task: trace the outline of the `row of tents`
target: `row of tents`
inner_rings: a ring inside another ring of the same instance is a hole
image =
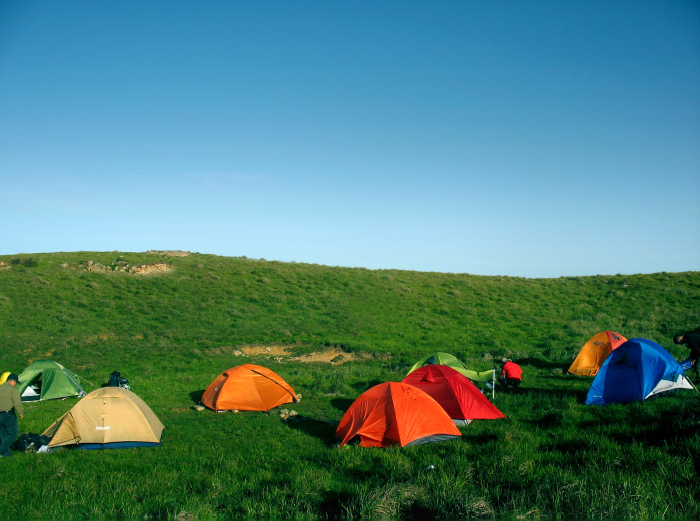
[[[505,417],[472,382],[485,383],[494,392],[497,369],[479,372],[470,370],[457,358],[447,353],[435,352],[418,361],[401,382],[386,382],[372,387],[357,398],[345,413],[335,433],[341,444],[358,443],[362,446],[414,445],[455,438],[461,435],[457,427],[481,419],[497,419]],[[19,390],[23,401],[37,401],[74,396],[83,398],[43,433],[50,438],[49,448],[72,445],[87,449],[159,445],[164,427],[146,403],[134,393],[120,387],[102,388],[87,394],[80,384],[78,376],[60,364],[50,360],[39,360],[21,372]],[[664,392],[676,389],[693,389],[680,365],[664,348],[652,341],[640,338],[629,340],[611,330],[597,334],[585,343],[568,373],[594,377],[585,404],[603,405],[641,401]],[[252,364],[246,364],[225,370],[211,382],[202,396],[202,404],[213,411],[266,411],[285,404],[298,401],[298,396],[290,385],[270,369]],[[1,385],[9,372],[0,377]]]
[[[336,435],[341,444],[354,443],[364,446],[412,445],[445,440],[462,436],[456,425],[466,425],[476,419],[496,419],[505,417],[475,386],[468,378],[453,368],[435,363],[429,357],[416,365],[402,382],[386,382],[372,387],[357,398],[346,412],[337,428]],[[297,402],[297,395],[290,385],[277,374],[269,369],[253,364],[245,364],[225,371],[215,379],[205,391],[202,397],[202,404],[217,412],[234,410],[245,411],[265,411],[284,404]]]
[[[358,397],[345,414],[339,425],[336,433],[342,444],[358,442],[362,446],[414,445],[450,439],[462,435],[456,425],[466,425],[473,420],[505,418],[503,414],[463,375],[450,367],[433,363],[428,358],[423,366],[415,368],[402,382],[387,382],[373,387]],[[25,401],[35,401],[34,395],[26,395],[23,391],[33,385],[38,401],[79,395],[82,399],[44,431],[50,449],[67,446],[75,446],[82,449],[98,449],[154,446],[160,444],[164,426],[146,403],[134,393],[121,387],[105,387],[86,394],[80,385],[78,377],[59,363],[42,359],[26,369],[20,377],[20,391]],[[223,371],[206,389],[202,397],[202,404],[218,413],[229,410],[250,411],[267,411],[281,405],[298,401],[298,396],[290,385],[279,375],[267,368],[252,364],[245,364]]]
[[[585,344],[568,370],[572,375],[595,376],[584,402],[588,405],[600,405],[619,404],[645,400],[662,393],[679,389],[693,389],[693,385],[685,376],[683,367],[669,352],[657,343],[647,339],[639,338],[628,340],[621,335],[612,331],[605,331],[595,335]]]

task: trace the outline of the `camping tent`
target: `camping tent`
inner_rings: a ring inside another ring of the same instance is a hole
[[[202,397],[202,403],[207,407],[216,411],[235,410],[266,411],[283,404],[297,402],[296,394],[289,384],[278,375],[269,369],[254,364],[245,364],[227,370],[217,377],[208,387]]]
[[[19,376],[18,388],[22,401],[36,401],[54,399],[75,396],[82,396],[87,394],[78,382],[78,376],[60,364],[51,360],[38,360],[25,369]]]
[[[627,341],[615,349],[602,365],[591,385],[585,403],[589,405],[603,405],[641,401],[659,393],[676,389],[692,389],[692,385],[687,380],[679,363],[662,347],[651,340],[636,338]]]
[[[588,340],[581,349],[576,358],[568,370],[569,373],[582,376],[595,376],[598,372],[605,359],[620,345],[627,341],[626,338],[612,331],[604,331],[598,333]]]
[[[365,447],[385,447],[393,445],[409,446],[458,438],[461,434],[448,415],[438,403],[426,393],[415,387],[404,383],[388,382],[373,387],[359,396],[346,412],[337,428],[336,437],[340,439],[341,446],[359,437],[359,445]]]
[[[0,385],[4,384],[11,373],[10,372],[6,372],[1,375],[0,376]]]
[[[467,376],[465,373],[469,371],[462,362],[452,355],[444,352],[435,352],[421,359],[410,369],[409,374],[421,367],[429,365],[442,365],[447,366]]]
[[[491,389],[493,395],[495,392],[496,370],[494,369],[479,372],[467,369],[465,365],[457,358],[450,354],[442,352],[435,352],[418,361],[409,371],[409,375],[418,368],[430,365],[441,365],[449,367],[462,374],[474,382],[481,382],[486,384],[489,389]]]
[[[49,448],[74,445],[82,449],[99,449],[155,446],[160,444],[163,425],[144,401],[129,390],[117,387],[105,387],[92,392],[79,401],[72,409],[62,416],[42,434],[51,438]]]
[[[450,367],[439,365],[429,365],[418,369],[409,374],[402,383],[413,385],[425,392],[441,405],[456,425],[467,425],[471,420],[480,419],[496,419],[505,417],[475,386],[470,380]]]

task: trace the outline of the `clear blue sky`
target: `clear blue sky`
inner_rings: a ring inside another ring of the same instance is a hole
[[[181,249],[218,254],[335,265],[539,277],[700,270],[700,1],[400,2],[17,2],[0,0],[0,254],[55,251]]]

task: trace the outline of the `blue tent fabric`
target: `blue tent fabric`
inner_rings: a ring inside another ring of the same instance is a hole
[[[639,338],[634,338],[622,344],[606,359],[592,383],[585,402],[588,405],[598,405],[619,404],[642,401],[651,394],[662,379],[675,380],[678,376],[683,374],[683,370],[678,362],[661,346],[650,340]]]

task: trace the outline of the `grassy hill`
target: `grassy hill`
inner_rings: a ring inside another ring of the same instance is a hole
[[[20,371],[31,361],[46,357],[59,361],[98,387],[115,368],[123,373],[167,427],[162,448],[88,452],[67,450],[47,455],[20,455],[0,463],[11,470],[0,477],[0,509],[25,517],[129,517],[302,516],[449,517],[502,515],[590,517],[699,517],[698,394],[687,392],[647,403],[599,409],[580,404],[591,380],[561,374],[589,336],[609,328],[629,337],[647,337],[665,346],[678,359],[686,358],[687,349],[671,344],[671,335],[700,325],[700,272],[537,279],[343,268],[195,254],[183,257],[153,253],[76,253],[0,256],[0,371]],[[401,379],[415,360],[434,350],[450,351],[475,369],[487,369],[502,355],[521,360],[526,375],[521,394],[496,396],[495,403],[509,419],[471,424],[460,442],[388,450],[334,449],[332,421],[338,421],[353,399],[376,382]],[[305,398],[295,408],[307,421],[289,424],[274,414],[219,414],[191,409],[215,374],[245,361],[264,364],[280,374]],[[31,404],[19,430],[41,432],[76,401],[70,400]],[[138,266],[165,263],[169,270],[148,275],[128,272]],[[331,353],[334,363],[316,362],[324,352]]]

